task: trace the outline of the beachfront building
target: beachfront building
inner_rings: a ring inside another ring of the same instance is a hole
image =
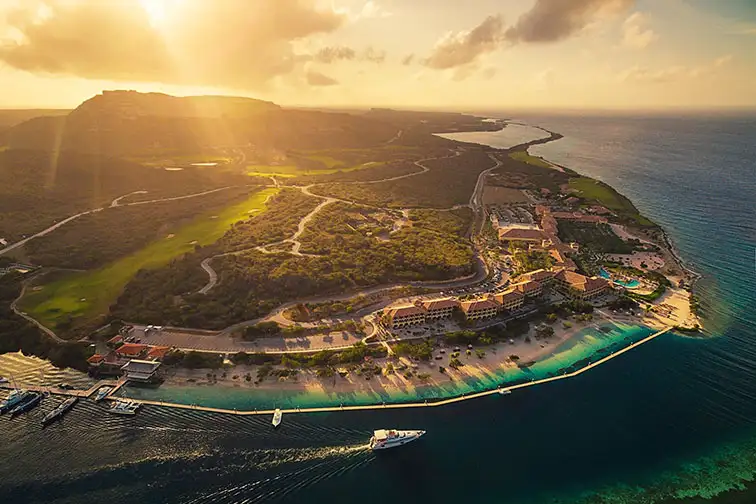
[[[540,282],[533,280],[526,280],[513,285],[511,287],[516,290],[523,294],[527,298],[534,298],[542,295],[543,291],[543,286]]]
[[[494,317],[498,314],[500,305],[492,299],[486,298],[461,302],[460,306],[467,320],[470,321],[480,320]]]
[[[498,233],[500,242],[523,244],[527,245],[532,244],[540,246],[543,246],[544,242],[549,241],[546,233],[539,229],[512,227],[508,227],[504,228],[500,228]]]
[[[501,310],[511,311],[522,307],[524,303],[525,297],[522,293],[514,289],[508,289],[508,290],[495,295],[494,299],[500,306]]]
[[[588,277],[572,271],[566,270],[562,270],[556,274],[554,278],[557,287],[570,297],[576,300],[586,301],[594,298],[606,292],[609,288],[609,282],[603,278],[595,277]]]
[[[145,344],[125,343],[116,349],[115,353],[117,357],[127,359],[138,359],[144,357],[150,351],[150,346]]]
[[[152,361],[133,359],[124,364],[121,368],[124,378],[131,382],[142,383],[153,383],[158,381],[158,370],[162,364],[158,361]]]
[[[452,298],[445,298],[441,299],[435,299],[423,301],[421,306],[426,310],[426,320],[435,320],[449,318],[451,317],[455,309],[459,307],[459,301]]]
[[[395,307],[388,309],[385,316],[386,324],[391,328],[400,328],[424,323],[426,319],[426,311],[422,306],[410,305]]]

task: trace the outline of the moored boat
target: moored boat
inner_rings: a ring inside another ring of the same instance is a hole
[[[374,435],[371,437],[369,445],[372,450],[381,450],[400,446],[416,440],[425,434],[426,431],[420,430],[406,430],[384,429],[381,429],[374,431]]]
[[[118,400],[107,410],[111,413],[114,414],[130,416],[135,416],[142,404],[134,401],[128,401]]]
[[[0,376],[0,384],[4,384],[9,382],[9,380],[7,378]]]
[[[10,393],[7,399],[0,403],[0,415],[4,414],[12,409],[21,402],[28,397],[29,392],[24,390],[18,389],[13,389]]]
[[[44,396],[41,392],[31,391],[15,406],[8,411],[12,418],[19,414],[27,412],[39,405],[42,400]]]
[[[498,392],[501,395],[508,395],[512,393],[512,391],[508,389],[499,389]]]
[[[279,426],[282,420],[282,413],[280,409],[276,409],[273,416],[272,421],[272,425],[276,428]]]
[[[59,404],[56,408],[51,411],[43,418],[42,423],[45,426],[63,417],[78,401],[78,397],[71,397]]]
[[[107,386],[104,386],[99,388],[96,394],[95,398],[95,402],[99,402],[105,399],[108,395],[111,392],[112,388]]]

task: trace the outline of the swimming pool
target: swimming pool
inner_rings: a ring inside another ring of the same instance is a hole
[[[634,279],[628,282],[616,279],[612,279],[610,273],[605,270],[606,269],[600,268],[599,275],[604,278],[610,280],[614,283],[629,289],[637,288],[640,284],[639,280]]]

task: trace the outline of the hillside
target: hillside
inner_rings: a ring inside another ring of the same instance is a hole
[[[107,91],[83,103],[64,118],[39,118],[20,124],[8,132],[8,144],[13,148],[71,151],[112,156],[135,156],[173,154],[192,154],[212,149],[235,148],[270,150],[341,148],[360,148],[383,144],[396,135],[397,127],[392,124],[355,115],[301,110],[286,110],[272,103],[246,98],[205,96],[180,98],[156,93],[139,93],[132,91]]]

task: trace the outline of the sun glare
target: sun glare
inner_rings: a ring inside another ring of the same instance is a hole
[[[175,2],[171,0],[139,0],[142,7],[148,16],[151,25],[156,27],[164,24],[167,18],[170,5]]]

